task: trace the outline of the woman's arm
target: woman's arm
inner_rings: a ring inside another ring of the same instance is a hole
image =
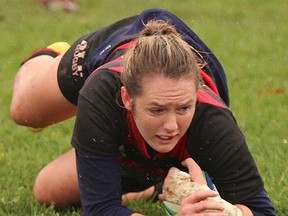
[[[89,77],[86,81],[80,92],[78,100],[78,109],[72,141],[72,144],[76,150],[76,161],[80,195],[83,208],[85,215],[118,215],[122,216],[130,215],[134,212],[121,205],[121,198],[122,194],[121,187],[121,177],[119,161],[117,157],[119,145],[125,140],[125,126],[123,122],[123,113],[122,108],[118,106],[115,98],[120,87],[121,83],[119,79],[119,75],[106,70],[100,70]]]
[[[89,156],[76,151],[76,158],[79,186],[82,205],[85,215],[96,215],[123,216],[134,215],[132,211],[121,205],[121,183],[120,170],[118,162],[117,157],[93,156]]]
[[[244,214],[251,215],[252,213],[256,216],[256,212],[261,215],[266,215],[266,212],[271,212],[267,215],[275,215],[272,205],[267,195],[259,196],[259,192],[264,189],[264,185],[254,160],[246,142],[243,134],[240,130],[231,112],[227,109],[223,109],[207,104],[200,104],[198,107],[198,115],[196,116],[197,120],[193,129],[198,128],[198,131],[192,130],[194,136],[195,136],[194,140],[200,140],[197,147],[190,145],[188,150],[191,154],[191,156],[202,168],[208,172],[219,193],[223,199],[233,204],[238,204]]]
[[[248,206],[253,214],[251,215],[257,216],[261,216],[265,215],[274,216],[276,215],[275,210],[275,209],[271,203],[271,202],[264,188],[252,197],[243,201],[241,205],[243,206],[243,205],[247,207]],[[241,208],[240,204],[235,204],[240,208]]]

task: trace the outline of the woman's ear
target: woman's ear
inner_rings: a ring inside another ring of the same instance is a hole
[[[124,105],[127,110],[131,110],[132,100],[132,99],[129,95],[126,88],[123,86],[121,88],[121,95],[122,101]]]

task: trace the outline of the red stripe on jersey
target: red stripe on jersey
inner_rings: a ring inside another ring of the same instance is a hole
[[[203,86],[203,88],[199,89],[197,96],[197,101],[200,102],[209,104],[222,108],[228,108],[224,101],[217,95],[207,86]]]
[[[131,41],[127,43],[121,45],[116,48],[113,52],[114,52],[121,49],[127,49],[136,43],[135,39],[134,41]]]
[[[201,69],[199,69],[200,74],[204,82],[213,92],[220,97],[220,95],[216,86],[214,82],[211,78],[206,72]]]

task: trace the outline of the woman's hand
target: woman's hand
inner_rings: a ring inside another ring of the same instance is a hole
[[[129,201],[131,201],[137,199],[149,199],[153,194],[155,190],[155,187],[153,186],[150,187],[142,191],[138,192],[133,192],[127,193],[123,195],[122,196],[122,205],[124,205]]]
[[[177,216],[190,216],[194,215],[201,216],[199,215],[205,216],[203,215],[223,216],[227,216],[227,213],[224,212],[224,207],[220,203],[207,200],[210,197],[214,197],[218,195],[218,193],[214,191],[210,190],[206,190],[208,191],[198,191],[194,192],[186,198],[182,200],[180,207],[180,209],[177,214]]]
[[[182,163],[182,165],[188,168],[189,175],[190,175],[192,180],[201,184],[206,185],[207,185],[206,179],[203,175],[202,169],[201,169],[195,161],[191,158],[186,158]]]
[[[210,197],[216,197],[218,194],[218,192],[210,190],[205,191],[197,191],[192,193],[181,201],[179,213],[178,211],[177,216],[194,215],[206,215],[221,216],[228,215],[224,211],[224,207],[219,203],[207,200]],[[207,185],[206,179],[203,175],[203,173],[201,169],[195,161],[191,158],[188,158],[182,162],[182,165],[188,168],[189,174],[192,180],[199,183],[203,185]],[[172,173],[179,170],[173,166],[169,171],[164,181],[163,191],[168,188]],[[165,200],[165,194],[159,195],[159,199],[163,201]]]
[[[183,166],[187,167],[192,180],[201,184],[207,184],[205,177],[204,177],[201,169],[195,161],[191,158],[186,158],[182,163]],[[179,171],[177,168],[173,167],[171,167],[164,181],[163,187],[163,191],[165,191],[167,188],[169,184],[171,176],[175,171]],[[160,194],[159,196],[159,200],[163,201],[165,200],[165,196],[164,194]]]

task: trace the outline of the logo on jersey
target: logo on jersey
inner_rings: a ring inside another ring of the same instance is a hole
[[[75,76],[82,77],[84,76],[83,71],[83,66],[82,66],[84,62],[84,58],[86,54],[86,50],[88,46],[88,45],[87,41],[83,40],[82,40],[80,44],[77,45],[74,51],[72,62],[72,75]]]

